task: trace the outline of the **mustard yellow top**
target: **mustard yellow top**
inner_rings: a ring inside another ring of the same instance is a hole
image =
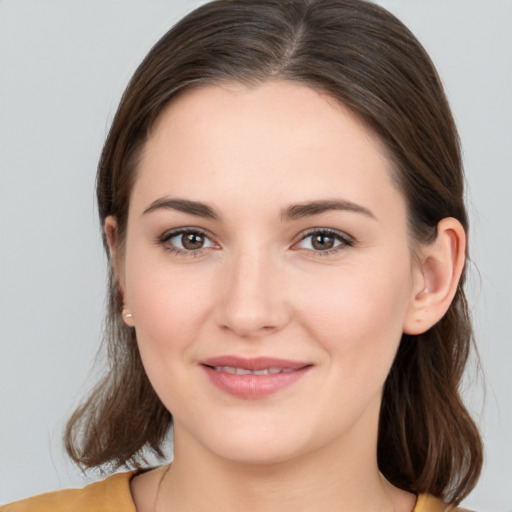
[[[36,496],[0,507],[0,512],[137,512],[130,491],[130,480],[137,473],[132,471],[113,475],[102,481],[88,485],[82,489],[71,489],[52,492]],[[454,508],[445,504],[441,500],[426,494],[420,494],[413,512],[469,512],[459,508]]]

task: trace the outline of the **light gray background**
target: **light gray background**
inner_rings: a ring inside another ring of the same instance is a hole
[[[56,488],[84,485],[84,477],[65,458],[60,440],[63,424],[84,390],[99,339],[104,297],[104,265],[93,195],[95,169],[100,149],[125,84],[146,52],[178,17],[203,2],[187,0],[0,0],[0,246],[0,503]],[[381,0],[382,4],[400,17],[422,41],[436,63],[446,87],[462,136],[469,187],[472,252],[479,274],[472,269],[470,296],[486,377],[487,392],[484,406],[479,382],[470,378],[467,396],[481,426],[486,443],[487,461],[481,482],[465,504],[482,512],[512,512],[512,391],[510,381],[512,350],[512,0]]]

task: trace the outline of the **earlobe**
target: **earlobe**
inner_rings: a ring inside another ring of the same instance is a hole
[[[454,297],[464,268],[466,256],[466,235],[463,227],[459,221],[453,218],[445,218],[437,225],[437,235],[435,241],[421,247],[419,261],[421,278],[413,291],[410,304],[402,331],[406,334],[416,335],[425,332],[442,318],[448,309]]]
[[[130,314],[128,307],[126,306],[123,307],[122,316],[124,323],[130,327],[134,327],[133,316],[131,312]]]

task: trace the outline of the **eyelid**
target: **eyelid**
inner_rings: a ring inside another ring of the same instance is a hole
[[[322,234],[330,236],[342,243],[330,249],[320,250],[301,248],[295,250],[302,250],[315,255],[321,255],[319,256],[327,255],[342,251],[354,245],[356,240],[353,237],[342,231],[330,228],[326,228],[316,227],[317,228],[312,228],[300,234],[298,240],[293,244],[292,248],[309,237],[316,234]]]
[[[206,249],[219,249],[220,247],[212,235],[204,229],[198,227],[188,226],[171,229],[165,232],[156,239],[156,243],[162,246],[167,250],[175,254],[192,257],[202,255]],[[327,255],[339,252],[353,246],[356,242],[354,238],[345,232],[330,228],[318,227],[314,227],[305,231],[300,234],[292,245],[291,249],[304,251],[319,256]],[[193,233],[202,235],[210,241],[211,245],[194,250],[189,250],[180,248],[168,243],[171,238],[188,233]],[[321,234],[333,237],[341,243],[329,249],[321,250],[310,249],[297,247],[297,245],[309,237],[317,234]]]
[[[156,239],[156,243],[161,246],[166,250],[172,253],[186,257],[194,257],[201,256],[205,250],[213,248],[218,248],[219,246],[211,235],[205,230],[201,228],[190,226],[184,226],[186,227],[175,228],[165,232]],[[194,250],[189,250],[180,248],[168,243],[172,238],[189,233],[198,234],[209,240],[211,245]]]

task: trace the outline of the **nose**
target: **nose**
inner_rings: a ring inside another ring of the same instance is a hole
[[[284,269],[269,252],[261,249],[255,249],[248,251],[241,251],[231,260],[225,262],[220,293],[218,297],[216,316],[217,322],[220,327],[246,339],[257,338],[280,330],[290,321],[290,309],[286,296]]]

